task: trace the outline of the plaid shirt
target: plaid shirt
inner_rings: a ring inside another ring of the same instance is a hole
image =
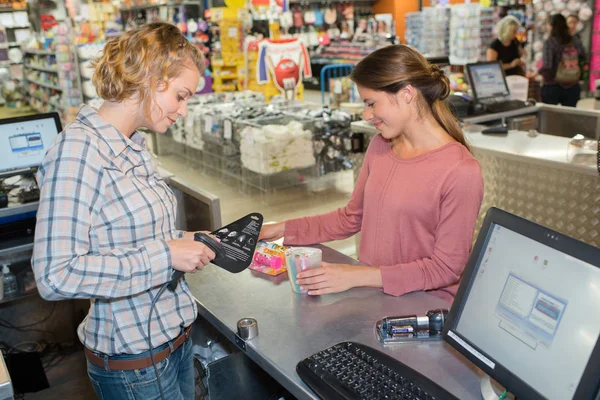
[[[41,190],[32,262],[39,291],[43,298],[50,300],[77,298],[91,299],[91,307],[88,315],[78,328],[79,339],[90,350],[107,354],[136,354],[147,350],[146,333],[151,303],[159,288],[172,276],[171,257],[166,241],[183,237],[183,232],[175,229],[176,200],[171,190],[154,169],[142,134],[135,131],[130,140],[101,118],[94,108],[83,105],[76,120],[59,135],[48,151],[38,171],[38,180]],[[174,292],[166,290],[157,303],[152,318],[152,346],[156,347],[178,336],[182,328],[191,324],[197,316],[197,307],[187,284],[182,281]]]

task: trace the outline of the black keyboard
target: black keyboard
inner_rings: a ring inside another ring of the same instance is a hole
[[[496,103],[490,103],[486,105],[486,109],[488,113],[497,113],[516,110],[527,107],[524,102],[517,100],[509,100],[505,101]]]
[[[455,399],[457,398],[432,381],[413,369],[399,361],[373,348],[355,342],[343,342],[312,355],[298,363],[296,369],[301,379],[322,399],[327,400],[350,399],[375,399],[436,400]]]

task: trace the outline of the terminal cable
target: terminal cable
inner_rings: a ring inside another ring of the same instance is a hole
[[[161,385],[159,373],[155,361],[151,339],[151,322],[154,309],[158,300],[170,284],[170,281],[162,285],[156,296],[154,298],[151,304],[149,316],[148,320],[147,333],[147,341],[149,348],[151,358],[153,367],[156,377],[161,399],[165,400],[162,385]]]

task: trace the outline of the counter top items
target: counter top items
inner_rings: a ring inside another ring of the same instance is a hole
[[[252,261],[254,252],[263,222],[263,216],[258,213],[251,213],[211,233],[214,238],[201,232],[195,233],[194,240],[203,243],[213,251],[216,255],[212,263],[232,273],[239,273],[246,269]],[[168,289],[172,291],[176,288],[178,280],[185,274],[181,271],[175,271]]]
[[[299,375],[305,383],[323,399],[345,399],[352,400],[376,398],[419,400],[423,399],[430,400],[439,399],[452,400],[457,398],[433,381],[407,365],[374,348],[356,342],[343,342],[318,352],[306,358],[298,363],[296,369]]]
[[[287,272],[285,253],[288,247],[279,245],[276,243],[268,243],[263,241],[259,241],[256,248],[253,258],[253,261],[249,268],[255,271],[267,274],[267,275],[276,276],[281,274]]]
[[[322,253],[321,249],[309,247],[290,247],[285,253],[288,276],[293,291],[300,294],[308,294],[307,290],[302,291],[297,281],[296,275],[300,272],[321,267],[322,257]]]
[[[419,371],[462,400],[480,400],[478,373],[474,366],[461,360],[447,344],[438,341],[407,344],[400,349],[380,346],[373,333],[373,323],[387,315],[400,315],[425,312],[430,309],[447,308],[448,302],[424,292],[417,292],[398,297],[383,295],[380,290],[372,288],[356,288],[340,293],[323,296],[305,296],[293,292],[287,282],[279,277],[258,276],[252,271],[244,271],[239,274],[232,274],[213,266],[208,266],[201,273],[186,276],[191,292],[198,301],[199,314],[234,343],[237,323],[242,318],[251,316],[260,322],[260,335],[254,340],[247,342],[245,354],[279,382],[298,400],[318,400],[317,395],[301,380],[296,371],[296,366],[300,360],[338,343],[349,340],[375,348]],[[322,259],[326,262],[359,265],[358,261],[325,246],[316,245],[322,252]],[[264,307],[272,303],[277,307]]]
[[[411,315],[386,317],[376,322],[375,329],[377,340],[384,345],[403,343],[411,341],[430,340],[441,340],[443,328],[448,316],[448,309],[436,309],[430,310],[424,315]]]

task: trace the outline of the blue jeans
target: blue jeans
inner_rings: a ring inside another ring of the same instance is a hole
[[[160,400],[160,393],[157,383],[156,376],[153,366],[137,370],[107,370],[87,361],[88,374],[95,392],[100,400]],[[194,400],[193,342],[190,337],[186,342],[168,357],[157,365],[165,400]],[[144,357],[151,355],[148,351],[137,355],[119,355],[111,357],[111,359],[130,359]],[[166,343],[155,349],[155,353],[170,345]]]

